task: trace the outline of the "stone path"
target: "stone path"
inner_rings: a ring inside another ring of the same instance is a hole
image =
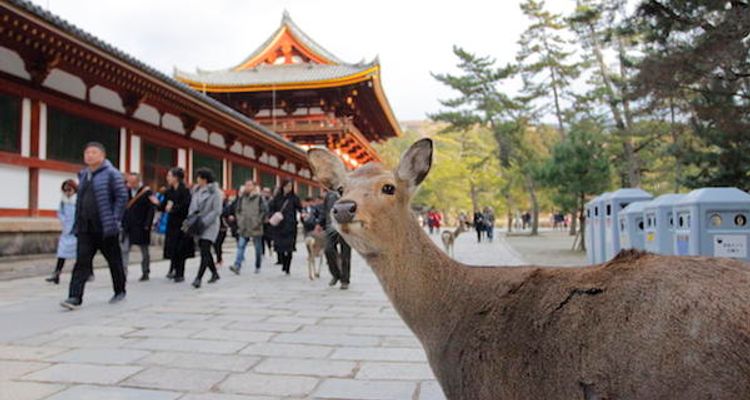
[[[350,399],[436,400],[444,397],[426,362],[422,348],[391,307],[373,274],[359,256],[354,256],[351,288],[347,291],[327,287],[328,273],[314,283],[307,279],[303,252],[296,253],[291,277],[281,275],[277,266],[265,265],[260,275],[245,272],[237,277],[223,267],[220,281],[196,291],[186,282],[176,285],[163,278],[168,264],[161,262],[154,264],[151,282],[134,282],[138,274],[131,273],[127,301],[117,305],[106,304],[112,292],[108,273],[102,270],[88,287],[83,308],[75,312],[65,312],[57,303],[66,297],[69,274],[63,275],[61,286],[51,286],[38,277],[0,282],[0,399],[25,400],[71,400],[104,399],[175,400]],[[476,244],[469,234],[460,236],[455,250],[458,260],[481,265],[521,263],[501,237],[493,243]],[[195,274],[197,259],[188,263],[188,276]],[[232,243],[227,244],[227,260],[233,259]]]

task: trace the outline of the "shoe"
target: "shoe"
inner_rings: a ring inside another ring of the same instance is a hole
[[[255,274],[259,274],[260,272],[260,268],[255,268]]]
[[[219,275],[215,275],[213,276],[206,282],[210,284],[215,282],[219,280],[220,278],[220,276]]]
[[[201,287],[201,280],[197,278],[192,282],[192,286],[197,289]]]
[[[139,280],[139,281],[143,282],[145,281],[149,281],[149,279],[150,279],[148,274],[143,274]]]
[[[45,279],[46,282],[50,282],[55,284],[59,284],[59,275],[55,274],[56,275],[52,275],[52,276]]]
[[[338,283],[339,279],[334,277],[334,279],[333,277],[329,283],[329,286],[334,286]]]
[[[120,302],[124,300],[126,296],[126,293],[122,292],[124,293],[119,293],[114,295],[109,301],[109,304],[115,304]]]
[[[342,283],[340,287],[341,290],[347,290],[349,286],[349,284],[347,283]]]
[[[240,273],[240,268],[238,266],[234,265],[233,265],[229,267],[230,268],[228,269],[237,275],[241,274]]]
[[[80,308],[81,304],[81,300],[74,298],[71,297],[61,302],[60,304],[62,307],[72,311],[77,309]]]
[[[175,283],[179,283],[184,281],[184,277],[174,277],[174,281]]]
[[[89,282],[93,282],[95,281],[95,277],[93,273],[88,277],[87,281]]]
[[[175,278],[175,274],[173,270],[170,270],[166,276],[167,279],[171,279]]]

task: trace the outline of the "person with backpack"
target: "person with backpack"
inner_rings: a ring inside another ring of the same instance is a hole
[[[247,180],[244,185],[241,195],[238,196],[234,212],[237,225],[238,239],[238,244],[235,262],[229,269],[236,274],[240,274],[245,257],[245,251],[248,243],[252,241],[255,252],[255,273],[260,273],[263,249],[264,222],[268,211],[268,205],[259,191],[257,186],[253,180]]]

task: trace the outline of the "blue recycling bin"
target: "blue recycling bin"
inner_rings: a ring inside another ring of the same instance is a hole
[[[674,218],[673,211],[674,205],[686,196],[683,194],[665,194],[658,197],[646,205],[643,210],[645,229],[645,250],[658,254],[667,255],[673,255]]]
[[[595,262],[593,236],[593,220],[594,206],[595,198],[585,204],[584,208],[585,220],[585,233],[584,238],[586,250],[587,260],[588,264],[594,264]]]
[[[651,201],[636,201],[631,203],[618,214],[620,245],[621,249],[631,249],[644,250],[644,220],[643,213],[644,207]]]
[[[603,200],[604,220],[604,261],[611,260],[621,249],[619,237],[618,220],[618,214],[632,202],[639,201],[649,200],[653,198],[651,194],[639,188],[623,188],[613,192]]]
[[[674,249],[676,255],[697,255],[732,258],[749,261],[748,252],[748,237],[750,237],[750,226],[747,221],[750,216],[750,194],[736,188],[723,187],[695,189],[674,205],[676,224],[674,238]]]
[[[605,224],[604,205],[612,194],[611,192],[605,192],[593,200],[593,206],[594,216],[592,224],[593,228],[592,242],[594,249],[594,263],[601,263],[605,261]]]

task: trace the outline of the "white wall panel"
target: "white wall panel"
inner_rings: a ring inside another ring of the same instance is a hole
[[[122,99],[120,98],[119,94],[107,88],[98,85],[93,87],[89,91],[89,96],[90,102],[101,106],[121,113],[125,113],[125,109],[122,103]]]
[[[86,100],[86,91],[87,89],[85,83],[79,77],[59,69],[53,69],[44,81],[43,86],[54,89],[61,92],[83,100]]]
[[[39,170],[39,194],[38,205],[39,209],[57,209],[61,198],[61,187],[63,182],[68,179],[73,179],[77,181],[77,175],[74,173],[44,170]]]
[[[173,131],[181,134],[185,134],[185,130],[182,121],[176,116],[172,114],[166,113],[162,117],[162,127]]]
[[[22,108],[21,131],[21,155],[25,157],[30,157],[30,144],[31,112],[31,100],[28,98],[24,98],[22,101]]]
[[[131,168],[131,172],[141,173],[140,166],[141,168],[141,140],[140,136],[136,135],[131,135],[130,164]]]
[[[39,159],[46,159],[47,147],[47,108],[46,103],[40,101],[39,120]]]
[[[132,116],[143,121],[151,123],[155,125],[160,125],[160,114],[158,110],[154,107],[144,103],[141,103]]]
[[[5,47],[0,46],[0,71],[3,71],[15,76],[28,80],[30,80],[30,76],[26,70],[24,61],[16,52]]]
[[[127,143],[127,132],[126,128],[122,127],[120,129],[120,141],[119,158],[120,162],[119,169],[122,172],[126,172],[126,162],[128,154]]]
[[[28,208],[29,186],[29,173],[27,167],[19,167],[6,164],[0,164],[0,180],[6,188],[12,188],[12,190],[5,190],[3,195],[0,198],[0,208],[9,208],[24,209]]]

